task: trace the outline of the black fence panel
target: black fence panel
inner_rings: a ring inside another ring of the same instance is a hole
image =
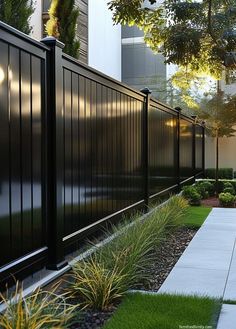
[[[194,133],[193,126],[193,122],[185,117],[181,117],[180,120],[180,133],[179,138],[180,146],[179,153],[180,151],[179,158],[180,178],[180,182],[182,183],[189,179],[194,178],[194,155],[193,144],[194,138],[193,131]]]
[[[22,259],[21,267],[27,260],[33,262],[34,258],[42,257],[46,250],[46,231],[45,214],[43,214],[43,175],[42,124],[44,107],[44,97],[46,49],[43,44],[37,43],[21,34],[17,35],[16,31],[3,24],[0,27],[0,47],[1,51],[0,62],[0,151],[1,155],[0,168],[0,239],[2,246],[0,250],[0,279],[10,274],[13,267],[17,265],[18,259]]]
[[[202,126],[198,125],[196,125],[195,128],[195,165],[196,175],[201,174],[203,173],[204,169],[204,129]]]
[[[25,273],[46,264],[48,268],[59,269],[66,265],[65,254],[67,247],[101,225],[120,217],[128,211],[147,208],[149,201],[166,193],[178,190],[182,184],[187,183],[204,172],[204,128],[192,119],[150,97],[148,91],[139,92],[63,54],[63,44],[53,38],[46,38],[42,42],[38,42],[0,22],[0,151],[2,155],[0,165],[0,239],[4,248],[0,248],[0,283],[7,279],[10,274]]]
[[[153,197],[166,190],[177,186],[178,182],[178,170],[177,158],[178,144],[177,135],[178,113],[173,110],[163,106],[163,105],[152,100],[149,108],[148,129],[149,134],[148,138],[149,152],[149,196]]]
[[[143,201],[143,191],[142,130],[142,117],[145,98],[142,94],[122,88],[115,82],[111,85],[99,74],[91,74],[91,70],[74,62],[68,56],[63,56],[63,118],[64,140],[63,152],[64,156],[64,180],[63,193],[64,215],[64,241],[66,241],[85,228],[98,222],[107,217],[135,204]]]

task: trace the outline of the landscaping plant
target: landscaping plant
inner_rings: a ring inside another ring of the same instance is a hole
[[[219,201],[221,206],[226,207],[233,207],[235,203],[236,197],[233,195],[227,192],[225,193],[223,192],[219,194]]]
[[[199,192],[197,191],[196,187],[192,186],[184,186],[182,190],[183,191],[183,195],[188,201],[190,205],[199,206],[201,203],[201,196]]]
[[[229,193],[233,195],[235,195],[235,189],[233,185],[229,182],[224,182],[223,185],[224,187],[223,192],[225,193]]]
[[[1,0],[0,3],[0,21],[2,21],[8,24],[24,33],[29,34],[30,34],[32,28],[30,25],[30,18],[34,11],[33,5],[33,1],[31,0]]]
[[[202,181],[197,181],[195,185],[198,190],[199,187],[199,190],[204,189],[205,193],[206,191],[205,198],[207,198],[209,194],[209,196],[214,196],[215,192],[214,184],[206,180]]]
[[[209,197],[209,193],[206,188],[204,183],[198,183],[200,184],[196,184],[195,187],[197,191],[201,196],[202,199],[205,199]]]
[[[225,189],[224,187],[223,193],[230,193],[231,195],[235,195],[235,191],[233,187],[226,187]]]
[[[79,14],[78,6],[75,7],[75,0],[68,0],[64,1],[56,0],[52,0],[51,5],[49,11],[49,15],[50,19],[48,21],[46,25],[46,31],[49,36],[53,36],[65,44],[63,51],[68,54],[78,59],[79,54],[79,50],[80,44],[76,37],[77,21]]]
[[[19,288],[19,284],[17,282],[15,291],[13,295],[7,295],[6,297],[1,294],[0,296],[2,303],[0,304],[5,304],[6,308],[0,315],[0,328],[5,329],[37,329],[68,328],[71,323],[75,306],[68,305],[66,295],[57,295],[52,292],[45,292],[38,289],[30,297],[24,297],[22,288]]]
[[[228,187],[232,187],[232,185],[235,191],[236,189],[236,180],[232,180],[220,179],[218,183],[219,192],[223,192],[224,188]],[[216,183],[214,179],[199,179],[197,182],[197,184],[202,182],[206,183],[205,182],[211,183],[213,185],[214,193],[216,189]]]
[[[148,274],[145,274],[145,268],[155,259],[156,255],[155,250],[163,240],[167,234],[182,224],[184,214],[188,206],[186,200],[179,196],[173,196],[169,202],[160,208],[155,210],[146,218],[142,220],[135,218],[133,222],[127,226],[127,221],[123,224],[113,228],[108,234],[116,234],[115,238],[105,245],[96,251],[96,253],[73,267],[73,275],[71,287],[73,293],[79,297],[82,301],[81,303],[83,307],[91,307],[99,309],[105,309],[126,293],[129,288],[134,287],[141,281],[148,279]]]
[[[108,268],[105,263],[98,259],[96,255],[92,255],[86,260],[79,262],[73,266],[73,271],[71,289],[72,295],[79,295],[81,299],[80,305],[85,308],[87,307],[104,310],[114,303],[124,295],[128,288],[128,278],[126,273],[115,264],[113,268]]]

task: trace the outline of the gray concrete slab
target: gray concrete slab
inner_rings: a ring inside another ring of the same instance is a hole
[[[213,297],[218,297],[223,298],[224,295],[232,298],[236,294],[236,272],[235,268],[236,260],[232,262],[232,258],[236,235],[236,209],[214,208],[209,215],[206,220],[193,239],[159,290],[160,293],[168,292],[168,293],[206,295]],[[229,271],[231,266],[232,273]]]
[[[217,329],[235,329],[236,327],[236,305],[231,305],[223,304],[217,327]]]
[[[218,298],[223,296],[224,289],[227,276],[227,270],[219,270],[203,269],[183,267],[175,267],[165,281],[157,293],[167,293],[180,294],[204,296],[206,295],[214,298]]]
[[[234,245],[234,250],[232,259],[231,263],[227,280],[224,294],[223,299],[226,300],[231,300],[236,301],[236,248]]]
[[[227,231],[227,233],[223,235],[220,231],[214,231],[214,234],[212,234],[212,230],[211,230],[209,235],[209,230],[203,230],[201,234],[197,234],[191,242],[191,248],[199,248],[219,250],[227,250],[232,251],[234,245],[234,241],[235,237],[230,231],[229,235]]]
[[[231,258],[232,254],[232,250],[209,249],[206,249],[204,245],[201,246],[201,248],[193,248],[191,244],[190,246],[179,260],[176,265],[176,267],[186,267],[204,269],[219,270],[223,270],[228,271]]]

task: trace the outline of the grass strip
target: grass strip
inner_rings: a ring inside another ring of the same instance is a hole
[[[183,221],[186,226],[192,228],[200,228],[211,211],[213,209],[210,207],[196,206],[192,206],[190,207],[189,207],[186,213]]]
[[[136,293],[134,294],[128,294],[110,320],[105,324],[104,329],[152,329],[156,328],[165,329],[178,329],[186,327],[197,326],[200,328],[208,328],[215,329],[216,327],[221,305],[220,301],[206,297],[201,298],[193,296],[171,295],[164,294],[156,295]]]

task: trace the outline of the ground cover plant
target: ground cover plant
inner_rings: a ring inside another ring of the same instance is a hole
[[[212,208],[210,207],[206,207],[200,206],[202,207],[189,207],[186,214],[184,218],[184,223],[187,227],[194,228],[200,228],[209,214]]]
[[[200,298],[192,296],[170,295],[161,294],[157,295],[136,293],[127,295],[122,303],[112,317],[103,328],[106,329],[147,329],[154,328],[169,329],[180,328],[180,326],[190,326],[208,327],[215,329],[221,304],[219,300],[212,299],[205,297]]]
[[[135,222],[126,229],[108,244],[104,246],[88,258],[76,264],[73,269],[73,276],[72,283],[70,287],[73,294],[80,299],[82,307],[90,307],[102,310],[106,309],[119,299],[126,293],[128,289],[138,284],[140,280],[148,280],[148,274],[145,270],[148,265],[154,261],[155,257],[155,250],[164,239],[169,234],[181,225],[183,225],[183,217],[188,207],[185,198],[178,196],[173,196],[165,205],[160,208],[155,210],[144,220],[135,219]],[[118,232],[125,227],[118,225],[118,227],[114,227],[109,234]]]

